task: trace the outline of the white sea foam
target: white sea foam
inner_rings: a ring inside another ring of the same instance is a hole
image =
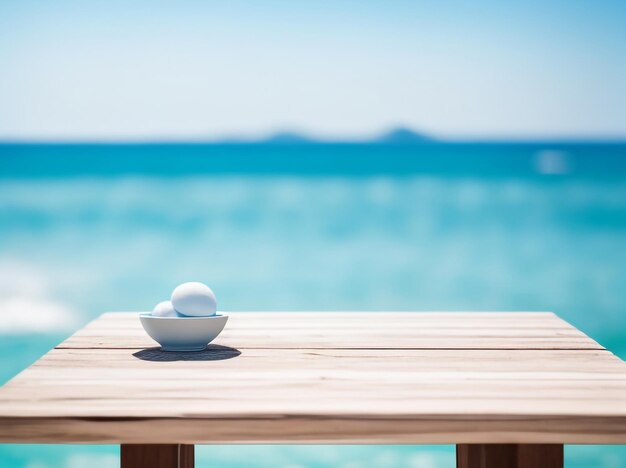
[[[13,296],[15,297],[0,298],[0,333],[19,333],[46,332],[66,330],[71,330],[76,323],[76,315],[73,310],[64,304],[50,300],[29,297],[25,297]]]
[[[0,261],[0,333],[24,333],[61,331],[70,330],[77,324],[77,315],[71,307],[58,300],[51,297],[51,279],[40,270],[25,263],[14,261]]]

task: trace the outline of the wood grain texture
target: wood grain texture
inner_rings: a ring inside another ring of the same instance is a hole
[[[172,444],[125,444],[121,446],[121,468],[194,468],[194,445]]]
[[[236,348],[289,349],[307,348],[406,349],[439,349],[443,348],[464,349],[605,349],[581,332],[551,313],[461,313],[457,312],[427,313],[394,312],[292,313],[260,313],[230,312],[228,325],[219,337],[219,344]],[[138,322],[135,313],[110,313],[89,324],[59,346],[63,348],[141,348],[157,345],[145,333]]]
[[[457,445],[457,468],[564,468],[564,459],[563,444],[527,444],[523,445],[509,444],[477,444],[467,445]]]
[[[0,390],[0,442],[180,443],[317,442],[346,443],[554,443],[626,443],[626,363],[551,313],[233,313],[225,331],[206,351],[198,353],[167,353],[159,351],[141,328],[137,314],[121,313],[104,315],[58,346]]]

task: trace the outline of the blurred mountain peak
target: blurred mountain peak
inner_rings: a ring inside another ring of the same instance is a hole
[[[246,137],[232,137],[218,140],[223,143],[254,143],[295,145],[325,143],[369,143],[400,144],[405,145],[425,143],[435,141],[431,137],[413,130],[407,127],[398,126],[370,139],[363,139],[359,138],[353,139],[349,138],[343,139],[328,139],[292,130],[282,130],[271,134],[264,138],[258,139]]]
[[[433,141],[433,139],[423,134],[414,131],[406,127],[396,127],[381,135],[376,141],[384,143],[403,144],[412,144],[423,143]]]

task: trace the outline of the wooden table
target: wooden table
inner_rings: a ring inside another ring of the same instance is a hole
[[[552,313],[231,313],[227,327],[207,351],[196,353],[162,353],[142,329],[136,313],[108,313],[83,328],[0,389],[0,441],[24,443],[83,443],[122,444],[122,467],[193,467],[193,444],[272,443],[457,444],[458,467],[562,467],[564,443],[626,444],[626,363]]]

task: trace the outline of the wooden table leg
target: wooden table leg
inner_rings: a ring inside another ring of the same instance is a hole
[[[557,444],[459,444],[457,448],[457,468],[563,468],[564,464],[563,445]]]
[[[121,446],[121,468],[194,468],[194,445],[172,444],[125,444]]]

